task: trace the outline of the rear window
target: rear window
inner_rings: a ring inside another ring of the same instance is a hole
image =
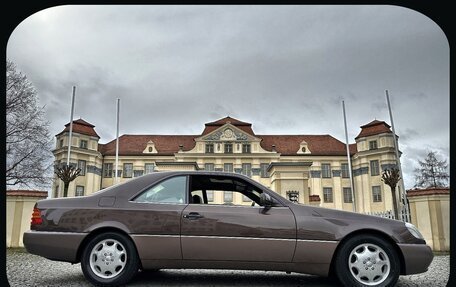
[[[156,203],[185,203],[186,187],[186,176],[179,176],[165,180],[142,192],[139,196],[134,199],[135,202]]]

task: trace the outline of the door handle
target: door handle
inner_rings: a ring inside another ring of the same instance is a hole
[[[196,212],[191,212],[188,214],[183,215],[183,219],[184,218],[192,220],[194,220],[205,217]]]

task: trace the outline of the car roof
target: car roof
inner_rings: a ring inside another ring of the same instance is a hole
[[[127,197],[147,187],[156,182],[169,177],[176,176],[198,175],[217,176],[225,176],[242,179],[252,184],[259,186],[263,186],[255,181],[246,176],[239,174],[227,172],[213,171],[155,171],[155,172],[141,176],[113,186],[111,186],[96,193],[93,195],[104,196],[117,196],[122,195]]]

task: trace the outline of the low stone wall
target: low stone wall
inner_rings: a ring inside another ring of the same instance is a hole
[[[23,247],[23,236],[24,232],[30,229],[30,225],[33,208],[36,202],[41,199],[45,199],[48,195],[48,193],[44,191],[18,190],[7,190],[7,207],[6,220],[7,224],[6,229],[6,247]]]
[[[422,189],[408,190],[407,195],[410,207],[411,221],[420,231],[423,235],[428,245],[435,251],[450,251],[450,245],[450,192],[449,188],[434,188],[430,189]]]

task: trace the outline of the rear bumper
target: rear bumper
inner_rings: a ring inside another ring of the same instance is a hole
[[[431,249],[428,245],[424,244],[399,244],[399,248],[401,249],[404,259],[405,266],[404,275],[420,273],[426,272],[433,259],[433,253]]]
[[[30,231],[25,231],[23,238],[23,242],[26,249],[29,253],[41,256],[52,260],[69,262],[74,263],[79,262],[79,258],[77,258],[77,252],[80,245],[87,233],[59,232]]]

